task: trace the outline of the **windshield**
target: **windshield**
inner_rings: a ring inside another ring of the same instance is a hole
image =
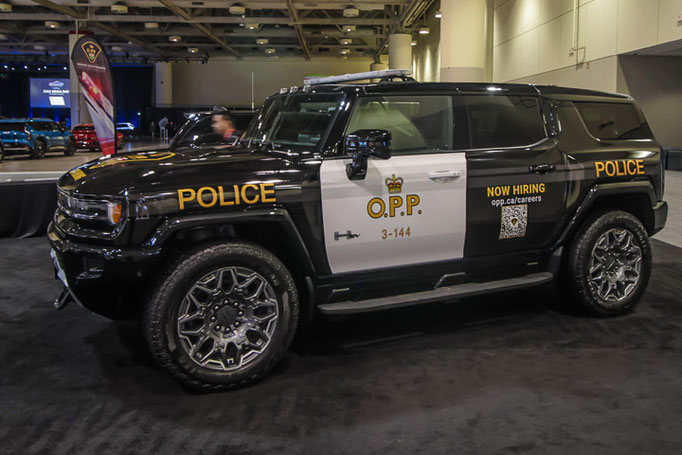
[[[313,148],[319,151],[323,144],[324,140],[343,99],[343,94],[302,94],[297,94],[272,97],[265,105],[258,116],[253,120],[246,133],[244,140],[270,144],[275,147],[282,146],[294,148],[299,147]]]

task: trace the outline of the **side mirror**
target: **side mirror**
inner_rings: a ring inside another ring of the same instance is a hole
[[[367,170],[367,158],[371,156],[382,159],[389,159],[391,156],[391,135],[390,131],[384,130],[374,130],[367,129],[363,130],[358,130],[346,136],[345,141],[345,152],[352,155],[352,162],[346,166],[347,177],[351,180],[357,180],[365,178]]]

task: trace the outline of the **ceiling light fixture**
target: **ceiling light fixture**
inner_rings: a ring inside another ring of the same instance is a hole
[[[352,18],[360,16],[359,15],[359,9],[351,5],[350,5],[343,9],[343,16],[348,18]]]
[[[53,21],[45,21],[44,24],[46,28],[53,29],[59,28],[60,24],[59,22]]]
[[[199,48],[195,47],[188,47],[188,52],[191,53],[195,54],[199,52]]]
[[[168,37],[169,42],[176,43],[181,42],[182,38],[181,36],[176,35],[172,35]]]
[[[425,26],[422,26],[418,28],[419,34],[425,35],[430,33],[429,27]]]
[[[4,2],[0,2],[0,12],[4,13],[8,13],[12,11],[12,5],[8,3]]]
[[[341,50],[340,48],[340,53],[344,55],[346,55],[350,53],[350,49],[348,48],[342,48]]]
[[[354,25],[344,25],[343,27],[343,31],[346,33],[348,33],[356,31],[356,26]]]
[[[264,45],[269,43],[268,39],[262,38],[258,39],[257,38],[256,43],[259,45]]]
[[[439,20],[442,16],[440,8],[435,14],[435,18],[439,18]]]
[[[112,46],[111,48],[112,52],[121,52],[123,51],[123,47],[121,46]]]
[[[5,40],[9,37],[5,34],[1,34],[0,32],[0,40]]]
[[[44,45],[41,45],[37,44],[39,45],[34,45],[34,49],[37,50],[44,50],[46,49]]]
[[[260,25],[259,23],[250,23],[246,25],[249,30],[255,30],[259,29]]]
[[[276,51],[276,49],[274,48],[266,48],[265,51],[266,54],[274,54]]]
[[[341,39],[341,44],[345,46],[350,45],[352,43],[352,39],[348,38]]]
[[[127,14],[128,12],[128,8],[129,7],[124,4],[119,3],[117,4],[113,4],[111,7],[111,11],[116,14]]]
[[[413,41],[415,40],[411,41],[411,46],[415,46],[417,45],[417,41]]]
[[[233,15],[244,15],[246,11],[246,8],[240,5],[233,5],[228,8],[228,12]]]
[[[157,22],[145,22],[144,24],[144,28],[147,29],[158,29],[159,27],[159,23]]]

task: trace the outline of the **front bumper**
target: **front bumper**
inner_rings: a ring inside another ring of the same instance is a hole
[[[77,302],[91,311],[112,319],[128,319],[136,316],[142,308],[142,298],[146,293],[149,285],[153,282],[162,259],[162,252],[160,248],[129,247],[124,248],[115,246],[86,244],[69,240],[51,223],[48,229],[48,238],[52,248],[54,260],[61,270],[59,278]]]
[[[663,229],[667,220],[668,210],[668,206],[667,202],[663,201],[659,201],[653,208],[654,218],[654,227],[653,231],[651,235],[656,233]]]

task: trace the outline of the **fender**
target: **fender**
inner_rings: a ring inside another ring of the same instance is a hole
[[[171,217],[166,219],[151,235],[145,243],[146,247],[161,247],[174,233],[188,228],[230,224],[235,225],[250,222],[274,223],[283,229],[288,238],[293,242],[298,255],[298,259],[304,266],[307,274],[315,274],[315,268],[309,252],[296,226],[288,212],[285,208],[275,206],[269,207],[261,206],[257,208],[249,208],[240,212],[198,214],[180,217]]]
[[[597,200],[602,197],[614,194],[620,196],[628,194],[643,194],[647,196],[650,202],[652,209],[657,203],[655,189],[650,181],[634,181],[630,182],[622,182],[597,184],[592,187],[575,212],[573,216],[552,248],[554,250],[563,244],[569,236],[575,232],[587,215]]]

